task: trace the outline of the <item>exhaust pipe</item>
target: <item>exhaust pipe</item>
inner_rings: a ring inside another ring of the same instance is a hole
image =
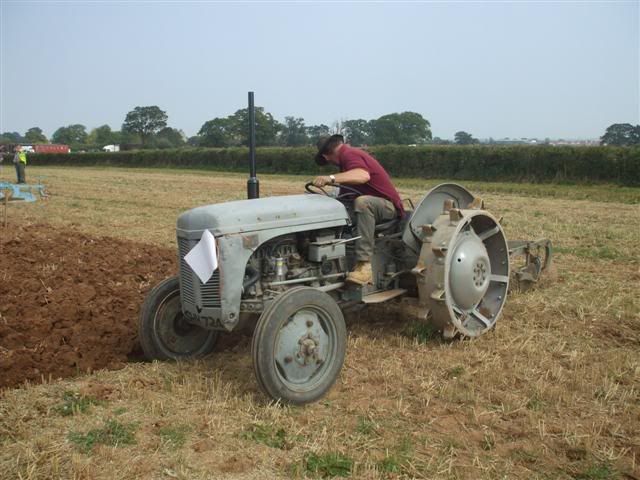
[[[256,125],[254,99],[254,92],[248,92],[248,102],[249,124],[249,155],[250,175],[247,184],[247,193],[248,199],[254,199],[259,198],[259,181],[256,175],[255,141],[255,129]]]

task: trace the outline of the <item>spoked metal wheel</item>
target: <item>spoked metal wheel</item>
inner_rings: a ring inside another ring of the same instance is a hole
[[[435,325],[441,329],[445,338],[451,338],[458,333],[468,337],[477,337],[494,327],[506,300],[509,281],[509,253],[504,233],[497,220],[486,211],[476,210],[447,209],[426,229],[428,235],[424,240],[420,256],[420,265],[431,265],[429,269],[418,269],[418,287],[421,300],[429,309]]]
[[[146,357],[150,359],[173,360],[199,357],[211,352],[215,346],[219,333],[215,331],[207,330],[199,326],[188,323],[184,317],[182,311],[180,298],[179,281],[177,277],[171,277],[158,284],[147,296],[141,311],[139,322],[139,339]]]
[[[342,312],[332,297],[325,293],[308,287],[302,287],[289,290],[280,295],[262,314],[255,329],[252,345],[252,352],[254,371],[259,384],[265,393],[275,399],[298,405],[313,402],[324,396],[334,383],[343,365],[346,347],[346,329]]]

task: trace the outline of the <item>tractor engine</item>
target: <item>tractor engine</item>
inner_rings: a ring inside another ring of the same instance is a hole
[[[328,291],[341,285],[340,280],[348,268],[346,257],[346,245],[349,240],[341,238],[342,229],[328,229],[316,231],[309,231],[278,237],[262,245],[252,256],[248,262],[245,276],[242,311],[253,311],[261,309],[263,302],[271,299],[287,289],[304,285],[316,287]]]

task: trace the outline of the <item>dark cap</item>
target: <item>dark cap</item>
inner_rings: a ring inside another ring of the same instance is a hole
[[[317,143],[318,152],[315,156],[315,163],[321,166],[327,165],[327,161],[322,155],[330,153],[333,148],[339,144],[344,142],[344,137],[339,134],[333,134],[335,135],[321,137]]]

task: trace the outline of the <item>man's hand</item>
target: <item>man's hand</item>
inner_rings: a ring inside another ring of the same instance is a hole
[[[313,185],[320,188],[324,187],[324,186],[332,183],[331,177],[327,176],[318,176],[312,181]]]

